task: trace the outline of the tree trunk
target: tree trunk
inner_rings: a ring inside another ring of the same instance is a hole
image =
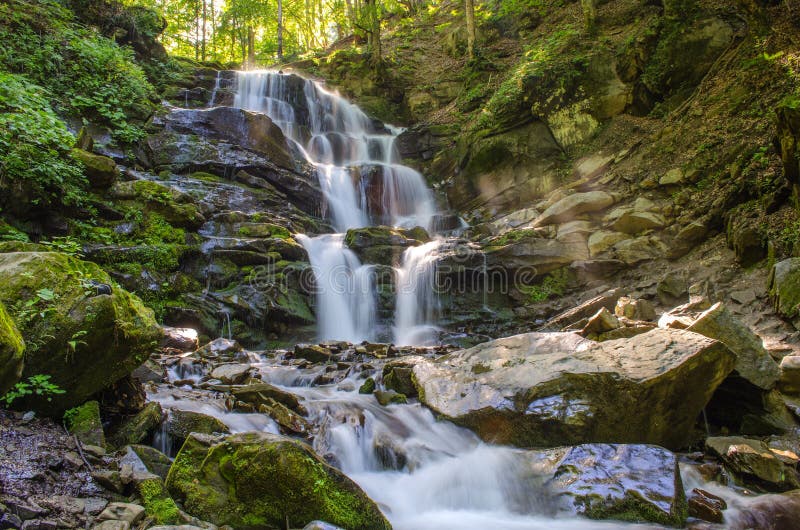
[[[368,10],[370,25],[370,44],[371,60],[374,66],[379,66],[382,61],[381,38],[381,19],[379,11],[379,7],[377,4],[377,0],[366,0],[365,6]]]
[[[597,14],[596,9],[596,0],[581,0],[581,4],[583,12],[584,22],[584,26],[587,33],[592,34],[596,31],[596,18]]]
[[[206,60],[206,36],[207,14],[207,0],[202,0],[202,24],[201,57],[203,62],[207,61]]]
[[[254,67],[255,63],[255,34],[253,26],[248,26],[247,31],[247,68],[249,69]]]
[[[277,0],[277,55],[278,61],[283,61],[283,4],[282,0]]]
[[[196,1],[194,4],[195,32],[194,46],[195,52],[195,60],[199,60],[199,42],[200,38],[199,34],[200,28],[200,10],[199,5]]]
[[[476,31],[475,23],[474,0],[465,0],[466,23],[467,29],[467,50],[469,59],[473,59],[475,51]]]

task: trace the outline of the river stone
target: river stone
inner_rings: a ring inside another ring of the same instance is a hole
[[[392,528],[373,501],[349,478],[323,461],[308,445],[288,437],[273,434],[252,432],[224,436],[190,435],[178,454],[168,475],[167,484],[170,491],[189,513],[218,525],[229,525],[235,528],[252,527],[285,527],[288,521],[292,527],[301,527],[315,520],[324,520],[344,528],[384,530]]]
[[[783,463],[770,449],[766,443],[758,439],[738,437],[711,437],[706,440],[706,448],[713,454],[720,458],[725,465],[736,475],[746,482],[762,488],[766,487],[772,490],[776,489],[784,491],[800,487],[797,471]]]
[[[177,409],[170,409],[166,423],[166,432],[174,438],[184,440],[192,433],[199,433],[206,434],[221,433],[225,434],[230,432],[227,426],[221,421],[215,417],[197,412]]]
[[[152,432],[161,424],[163,413],[161,406],[158,402],[148,402],[140,412],[123,420],[120,424],[113,432],[109,439],[110,443],[115,446],[120,447],[130,444],[136,444],[141,443],[147,439]]]
[[[219,358],[233,358],[244,349],[242,347],[237,341],[224,338],[217,338],[208,343],[197,350],[196,355],[202,358],[210,358],[214,359]]]
[[[529,333],[495,340],[433,360],[417,357],[396,361],[396,365],[413,365],[413,381],[422,402],[439,414],[473,430],[484,440],[520,446],[549,446],[587,442],[652,443],[675,449],[685,446],[697,417],[717,387],[733,368],[735,357],[724,344],[691,332],[667,329],[655,329],[630,338],[594,343],[575,333]]]
[[[111,288],[111,294],[86,293],[90,279],[109,286],[111,278],[95,264],[59,252],[14,252],[0,254],[0,303],[4,303],[16,321],[20,332],[26,339],[24,378],[39,374],[51,376],[50,382],[63,389],[65,393],[53,396],[28,396],[16,402],[16,406],[58,416],[65,410],[85,402],[89,397],[130,373],[146,359],[158,343],[161,333],[151,310],[145,307],[139,298],[119,287]],[[28,301],[37,312],[27,316],[21,315]]]
[[[687,507],[676,455],[664,448],[652,445],[596,444],[588,444],[570,447],[527,452],[533,473],[545,477],[545,489],[556,498],[558,511],[597,519],[620,519],[628,521],[651,522],[674,526],[682,526],[686,518]]]
[[[290,409],[304,416],[308,412],[300,402],[298,397],[290,392],[276,387],[268,383],[257,383],[232,389],[233,396],[238,400],[252,405],[256,407],[263,404],[269,405],[272,399],[286,406]]]
[[[789,319],[798,319],[800,316],[800,258],[792,258],[781,261],[775,264],[771,272],[769,283],[769,293],[777,312]]]
[[[23,339],[11,317],[6,310],[2,302],[0,302],[0,396],[4,395],[19,379],[23,370],[23,353],[25,346]]]
[[[694,488],[688,500],[688,512],[690,516],[706,521],[720,524],[724,522],[723,510],[727,509],[727,504],[723,499],[704,490]]]
[[[591,191],[589,192],[572,194],[558,201],[546,209],[533,223],[534,226],[543,226],[572,220],[578,215],[602,210],[614,204],[615,200],[611,194],[603,191]]]
[[[233,385],[242,383],[246,380],[250,373],[251,367],[249,364],[232,363],[228,364],[225,364],[215,367],[210,374],[212,378],[221,380],[223,384],[229,384]]]
[[[332,353],[331,350],[322,346],[314,344],[296,344],[294,351],[295,358],[301,358],[316,363],[324,363],[330,361]]]
[[[92,187],[97,188],[109,188],[119,175],[119,171],[114,160],[108,157],[92,153],[78,148],[73,148],[70,155],[84,166],[84,172]]]
[[[100,447],[105,447],[105,439],[98,401],[87,401],[87,402],[70,410],[70,414],[65,416],[65,421],[71,434],[75,435],[80,442],[84,444]]]
[[[772,358],[763,346],[762,340],[746,326],[736,319],[720,301],[698,317],[688,330],[722,342],[736,355],[735,369],[744,379],[765,390],[773,389],[781,375],[780,367]]]

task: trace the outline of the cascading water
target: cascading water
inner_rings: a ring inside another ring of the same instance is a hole
[[[267,71],[238,72],[234,107],[267,114],[315,168],[333,226],[339,234],[314,237],[299,236],[298,240],[308,252],[317,285],[317,313],[319,340],[335,339],[356,342],[374,338],[375,288],[370,272],[344,244],[344,231],[377,224],[411,228],[416,226],[431,229],[436,207],[433,195],[418,172],[401,164],[396,142],[399,131],[374,122],[356,106],[312,81],[291,75]],[[438,244],[430,243],[406,252],[398,276],[405,287],[398,295],[394,340],[406,344],[431,342],[430,319],[433,314],[433,289],[416,293],[416,287],[427,290]]]

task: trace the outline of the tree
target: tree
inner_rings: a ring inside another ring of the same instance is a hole
[[[465,0],[465,9],[467,32],[467,49],[469,60],[474,59],[476,36],[475,14],[474,7],[474,0]]]
[[[596,29],[596,0],[581,0],[581,4],[583,13],[585,30],[590,34],[594,33]]]
[[[277,0],[277,57],[279,61],[283,61],[283,0]]]

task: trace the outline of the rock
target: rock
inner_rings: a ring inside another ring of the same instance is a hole
[[[92,187],[97,188],[107,188],[112,185],[119,175],[119,171],[114,160],[108,157],[91,153],[81,149],[76,148],[71,151],[71,156],[80,162],[84,167],[84,172]]]
[[[148,471],[158,476],[165,480],[172,462],[170,458],[156,449],[150,446],[134,444],[129,446],[130,450],[134,452]]]
[[[595,257],[612,248],[617,243],[629,238],[629,235],[624,233],[605,230],[600,230],[591,234],[588,239],[588,246],[591,257]]]
[[[752,303],[756,300],[757,296],[755,292],[751,289],[744,289],[746,290],[734,291],[730,293],[730,298],[735,302],[742,305],[748,305]]]
[[[706,219],[692,221],[678,231],[672,243],[667,255],[669,259],[675,260],[685,255],[706,238],[709,233],[709,227]]]
[[[126,522],[130,524],[136,524],[145,517],[145,509],[139,505],[130,503],[114,502],[108,505],[98,517],[98,521],[105,521],[109,520]]]
[[[744,267],[748,267],[757,263],[767,256],[767,234],[757,219],[740,215],[733,215],[729,217],[727,228],[727,240],[729,245],[733,250],[736,256],[736,260]]]
[[[665,305],[674,305],[685,301],[688,296],[688,284],[685,275],[682,271],[671,271],[664,276],[657,284],[657,294],[661,303]]]
[[[137,491],[142,499],[147,516],[157,524],[162,525],[177,524],[181,519],[180,511],[174,501],[165,488],[163,481],[159,476],[139,482],[137,485]]]
[[[11,317],[6,310],[4,305],[0,301],[0,396],[5,395],[8,390],[20,379],[23,369],[23,354],[25,346],[23,339]]]
[[[792,491],[782,494],[762,495],[747,503],[730,521],[726,520],[726,530],[751,530],[758,529],[781,530],[796,530],[796,521],[800,520],[800,491]]]
[[[670,448],[680,448],[688,442],[696,418],[717,387],[733,368],[735,357],[723,344],[691,332],[657,329],[630,338],[594,343],[574,333],[530,333],[491,341],[432,361],[424,358],[406,358],[402,363],[413,364],[413,382],[423,403],[436,412],[456,423],[472,429],[485,440],[518,446],[555,445],[601,440],[624,443],[654,443]]]
[[[8,510],[18,516],[23,521],[37,518],[48,514],[48,510],[40,506],[32,500],[24,501],[18,501],[12,498],[5,498],[3,502]]]
[[[102,487],[110,491],[121,494],[124,492],[124,485],[119,471],[105,470],[97,470],[91,473],[92,478]]]
[[[372,394],[376,387],[375,381],[372,377],[368,377],[364,382],[358,389],[359,394]]]
[[[780,364],[780,372],[779,387],[782,392],[789,394],[800,394],[800,355],[791,355],[783,358]]]
[[[620,215],[610,226],[615,231],[633,235],[642,233],[648,230],[664,228],[666,222],[663,216],[659,214],[651,212],[643,212],[632,210],[627,210]]]
[[[294,351],[294,356],[297,358],[301,358],[316,363],[325,363],[331,360],[332,352],[327,348],[313,344],[296,344]]]
[[[223,338],[218,338],[213,340],[197,350],[196,355],[202,358],[207,358],[216,359],[222,357],[233,357],[244,349],[242,347],[237,341]]]
[[[273,419],[282,427],[292,433],[303,435],[310,432],[311,426],[306,419],[300,416],[281,403],[267,397],[265,403],[259,404],[258,411],[268,415]]]
[[[148,402],[140,412],[131,417],[124,419],[109,438],[109,442],[116,447],[120,447],[131,444],[137,444],[145,441],[156,428],[161,424],[163,416],[162,408],[158,402]]]
[[[374,396],[375,396],[380,405],[385,406],[392,404],[403,404],[408,403],[405,394],[398,393],[393,390],[384,391],[378,390],[374,392]]]
[[[727,507],[727,503],[721,498],[704,490],[694,488],[691,493],[688,499],[688,512],[689,516],[713,523],[724,523],[724,518],[723,512]]]
[[[725,466],[736,475],[747,482],[763,488],[776,489],[783,491],[800,487],[797,472],[783,463],[779,458],[772,453],[767,444],[760,440],[740,437],[711,437],[706,439],[706,447],[711,453],[720,458]]]
[[[75,435],[81,443],[101,447],[105,446],[105,439],[102,422],[100,415],[99,403],[96,401],[89,401],[81,405],[72,409],[64,416],[68,427],[69,432]]]
[[[389,390],[393,390],[404,395],[413,397],[417,395],[417,390],[413,380],[413,372],[411,367],[392,364],[388,364],[384,367],[383,374],[383,382],[385,387]]]
[[[276,387],[267,383],[258,383],[235,388],[232,391],[233,396],[238,400],[248,403],[257,407],[262,404],[269,404],[270,400],[274,400],[286,406],[290,409],[304,416],[307,412],[296,395]]]
[[[613,309],[617,300],[623,291],[620,289],[613,289],[599,295],[583,302],[579,305],[564,312],[552,318],[539,329],[543,331],[556,331],[561,330],[594,314],[602,308]]]
[[[559,512],[584,516],[594,519],[619,519],[628,521],[651,522],[674,526],[683,526],[687,509],[676,455],[660,447],[648,445],[588,444],[579,446],[537,451],[528,451],[525,457],[532,469],[533,474],[544,480],[544,490],[554,497],[554,503]]]
[[[22,378],[42,374],[51,376],[50,382],[66,391],[49,401],[50,396],[29,396],[14,404],[52,414],[58,414],[85,401],[93,394],[125,376],[142,363],[156,345],[161,333],[150,310],[135,296],[120,288],[114,288],[111,294],[98,295],[86,288],[90,279],[110,285],[111,279],[96,264],[79,260],[69,255],[55,252],[0,253],[0,302],[17,305],[18,312],[23,310],[20,300],[29,301],[36,312],[25,320],[19,331],[28,339]]]
[[[585,242],[567,241],[561,241],[539,237],[535,233],[518,239],[505,241],[501,239],[492,241],[491,245],[485,248],[485,253],[487,260],[486,267],[504,270],[514,270],[523,269],[529,272],[530,276],[542,275],[570,264],[575,261],[587,260],[589,256],[588,248]]]
[[[682,169],[679,168],[675,168],[670,170],[659,178],[659,186],[667,186],[681,184],[685,179],[686,175]]]
[[[114,520],[106,520],[92,526],[92,530],[130,530],[130,523],[126,521]]]
[[[583,193],[576,193],[563,198],[546,209],[533,223],[534,226],[542,226],[571,220],[582,214],[600,211],[605,209],[614,204],[615,200],[611,194],[601,191],[592,191]]]
[[[627,318],[631,320],[646,321],[654,321],[656,317],[655,309],[649,301],[642,299],[635,299],[628,297],[621,297],[617,302],[614,311],[617,316]]]
[[[616,244],[613,248],[613,255],[630,266],[636,265],[642,262],[652,260],[664,256],[668,249],[664,243],[657,237],[653,236],[644,236],[633,239],[627,239]]]
[[[192,433],[208,434],[221,433],[225,434],[230,432],[229,428],[220,420],[211,416],[197,412],[177,409],[169,409],[166,425],[166,432],[174,438],[182,440],[186,439]]]
[[[173,348],[185,352],[194,351],[199,348],[198,335],[196,330],[189,328],[178,328],[166,326],[162,326],[164,336],[160,344],[161,348]]]
[[[154,212],[161,216],[170,224],[176,227],[197,230],[203,225],[205,219],[193,197],[174,188],[149,180],[135,180],[115,183],[108,192],[110,197],[119,201],[135,201],[139,208]]]
[[[587,337],[591,335],[596,335],[619,328],[621,325],[618,318],[606,308],[601,308],[595,315],[590,318],[588,322],[581,331],[581,335]]]
[[[0,529],[21,529],[23,524],[22,519],[18,516],[12,513],[5,512],[0,515]]]
[[[765,390],[773,389],[781,375],[780,368],[763,346],[762,340],[732,315],[720,301],[703,313],[689,326],[688,330],[722,342],[736,355],[735,369],[744,379]]]
[[[249,364],[230,363],[232,364],[225,364],[215,367],[210,374],[212,378],[221,380],[223,384],[235,385],[243,383],[249,376],[251,372],[251,368]]]
[[[768,289],[772,301],[777,312],[786,318],[799,321],[800,313],[800,258],[790,258],[777,263],[773,267],[770,276]]]
[[[345,237],[345,245],[352,250],[363,262],[391,266],[396,266],[400,264],[402,254],[408,247],[421,245],[431,239],[425,230],[420,227],[409,230],[384,226],[372,226],[368,227],[349,229]]]
[[[283,527],[288,519],[296,528],[316,520],[325,520],[345,528],[390,529],[390,525],[378,508],[354,482],[319,458],[309,446],[287,437],[265,433],[243,433],[225,436],[190,435],[175,459],[167,480],[168,489],[189,513],[219,525],[226,524],[237,528],[246,526]]]
[[[321,521],[313,521],[305,526],[302,530],[345,530],[340,527]]]
[[[776,122],[777,126],[776,141],[780,148],[780,153],[783,164],[783,171],[787,181],[794,189],[795,196],[800,196],[800,150],[800,110],[795,100],[788,98],[776,107]]]
[[[90,497],[82,499],[84,504],[84,510],[86,514],[92,515],[96,515],[103,511],[108,504],[109,501],[101,497]]]

